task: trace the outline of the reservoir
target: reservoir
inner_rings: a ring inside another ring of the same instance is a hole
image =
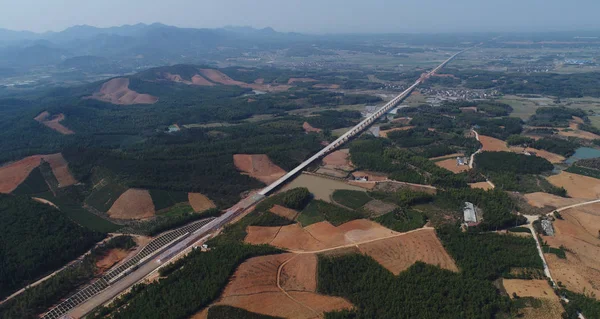
[[[571,164],[578,160],[583,159],[588,159],[593,158],[600,157],[600,150],[592,148],[586,147],[581,147],[577,149],[576,150],[575,154],[574,154],[566,160],[565,159],[565,163],[570,164]]]

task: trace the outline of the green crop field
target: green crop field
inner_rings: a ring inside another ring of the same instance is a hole
[[[360,191],[344,190],[335,190],[332,196],[334,201],[349,208],[357,209],[369,202],[372,198],[368,196],[365,192]]]

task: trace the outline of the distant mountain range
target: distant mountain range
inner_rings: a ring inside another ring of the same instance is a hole
[[[112,60],[121,63],[128,60],[136,60],[141,64],[185,62],[215,54],[238,54],[240,49],[257,48],[266,47],[270,49],[284,47],[291,41],[296,41],[310,37],[294,33],[279,33],[271,28],[257,29],[246,27],[229,27],[214,29],[201,29],[181,28],[155,23],[149,25],[145,24],[127,25],[118,27],[100,28],[85,25],[75,26],[60,32],[35,33],[26,31],[15,31],[0,29],[0,67],[28,67],[51,64],[59,64],[71,58],[83,56],[87,57],[94,56]]]

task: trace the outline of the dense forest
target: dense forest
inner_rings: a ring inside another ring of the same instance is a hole
[[[318,267],[318,292],[347,298],[357,309],[351,312],[347,311],[326,314],[326,318],[459,318],[494,318],[497,314],[510,311],[510,302],[508,298],[499,295],[491,282],[465,276],[430,265],[418,262],[405,271],[395,276],[370,257],[363,255],[354,254],[336,257],[320,256]]]
[[[476,155],[475,158],[476,167],[480,170],[487,172],[499,172],[521,174],[538,174],[543,172],[552,170],[553,166],[550,162],[543,158],[535,156],[531,156],[509,152],[483,152]]]
[[[494,280],[500,277],[509,278],[514,277],[510,273],[511,268],[517,267],[532,270],[538,270],[541,275],[543,266],[536,247],[534,239],[530,237],[524,237],[510,236],[492,233],[479,233],[475,231],[462,232],[459,228],[451,224],[437,229],[437,233],[444,246],[457,263],[463,274],[471,278],[486,280]]]
[[[34,201],[27,197],[0,194],[0,262],[0,297],[7,296],[13,291],[23,287],[38,278],[62,266],[82,254],[105,236],[101,234],[92,232],[74,223],[59,211],[51,206]]]

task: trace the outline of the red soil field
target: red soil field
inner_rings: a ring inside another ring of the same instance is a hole
[[[468,185],[472,188],[477,188],[485,190],[493,189],[492,185],[491,185],[487,182],[479,182],[475,183],[471,183]]]
[[[337,227],[339,229],[345,233],[345,237],[349,240],[356,242],[360,242],[380,238],[390,236],[398,233],[384,227],[377,223],[364,219],[359,219],[348,222]]]
[[[269,211],[279,216],[286,218],[290,220],[294,220],[299,213],[295,210],[291,209],[278,205],[274,205]]]
[[[435,162],[435,166],[436,165],[443,168],[448,170],[456,174],[469,170],[469,166],[467,165],[457,165],[457,160],[454,158],[444,160]]]
[[[344,232],[327,221],[323,221],[308,226],[303,229],[312,236],[312,237],[320,242],[325,243],[327,247],[333,247],[340,246],[353,243],[345,237]]]
[[[322,131],[321,129],[315,128],[311,126],[308,122],[304,122],[303,125],[303,129],[308,133],[312,132],[316,132],[318,133]]]
[[[244,242],[254,244],[268,244],[293,251],[317,251],[370,240],[388,237],[398,233],[384,227],[372,221],[364,219],[359,219],[341,225],[336,227],[327,222],[319,222],[303,228],[299,224],[295,224],[279,227],[265,227],[251,226],[247,228],[247,235]]]
[[[266,184],[269,184],[275,181],[285,174],[286,172],[278,166],[272,163],[266,154],[235,154],[233,157],[236,168],[252,177],[261,181]]]
[[[287,83],[289,84],[293,84],[295,82],[316,82],[317,80],[310,78],[290,78]]]
[[[70,186],[77,183],[77,181],[70,172],[69,170],[67,161],[64,158],[61,153],[55,153],[57,154],[43,155],[42,158],[49,163],[52,169],[53,173],[57,179],[59,183],[59,187],[63,187]]]
[[[220,71],[212,69],[201,69],[199,70],[201,74],[201,75],[213,82],[222,84],[226,85],[247,86],[248,84],[246,83],[234,80]]]
[[[214,84],[203,77],[199,75],[194,75],[192,78],[192,83],[193,85],[206,86],[214,86]]]
[[[503,151],[510,152],[510,149],[506,146],[506,142],[495,138],[482,135],[479,135],[480,143],[481,143],[483,147],[482,151]]]
[[[74,134],[74,132],[61,124],[60,122],[65,119],[65,115],[61,113],[50,117],[50,113],[48,111],[44,111],[34,118],[34,120],[62,134],[67,135]]]
[[[222,295],[215,305],[228,305],[245,309],[252,312],[268,315],[289,318],[312,318],[321,317],[323,313],[335,310],[349,309],[353,306],[347,301],[341,298],[322,295],[317,294],[311,291],[297,291],[283,292],[277,285],[279,267],[287,260],[294,259],[284,266],[281,277],[285,277],[285,282],[282,286],[283,290],[286,286],[299,289],[310,289],[316,286],[316,258],[311,260],[310,255],[306,257],[296,256],[292,254],[275,255],[256,257],[247,260],[239,266]],[[202,315],[201,311],[196,315]]]
[[[247,234],[245,238],[245,242],[247,243],[259,245],[262,244],[270,244],[273,240],[280,230],[280,227],[253,226],[249,226],[247,229]]]
[[[285,291],[303,291],[316,292],[317,286],[316,273],[317,275],[317,258],[316,254],[298,254],[282,267],[280,278],[280,284]]]
[[[331,153],[324,157],[322,161],[326,165],[343,168],[347,168],[351,169],[352,163],[350,162],[349,155],[349,149],[340,149],[342,150],[337,150]]]
[[[340,87],[340,85],[336,84],[317,84],[313,85],[313,88],[332,89],[339,89]]]
[[[41,157],[40,155],[28,157],[16,162],[11,163],[4,166],[0,167],[0,193],[9,193],[13,191],[16,187],[24,181],[34,168],[40,165]]]
[[[62,154],[58,153],[57,154],[43,155],[38,155],[30,156],[16,162],[13,162],[0,167],[0,193],[10,193],[22,183],[32,171],[34,169],[40,165],[42,159],[49,162],[53,172],[59,183],[59,187],[64,187],[72,185],[77,182],[69,171],[67,163]]]
[[[580,293],[595,294],[596,299],[600,299],[600,239],[597,234],[600,229],[600,204],[591,204],[566,210],[561,212],[563,220],[558,219],[554,221],[555,236],[541,236],[552,247],[559,247],[564,246],[566,251],[566,259],[561,259],[553,254],[545,254],[551,273],[555,280],[560,281],[570,290]]]
[[[202,212],[211,208],[215,208],[216,206],[209,198],[204,195],[200,193],[188,193],[188,200],[190,204],[195,212]]]
[[[440,241],[437,237],[433,229],[421,229],[404,235],[359,245],[360,251],[372,257],[383,266],[396,275],[407,269],[417,261],[420,261],[454,271],[458,271],[456,264],[446,251]]]
[[[542,192],[534,192],[536,193],[523,194],[528,203],[529,204],[535,207],[543,208],[544,207],[558,208],[575,204],[585,201],[582,199],[566,198]]]
[[[547,180],[552,184],[559,187],[564,187],[567,191],[568,196],[575,198],[594,199],[600,198],[600,179],[599,179],[563,171],[560,174],[547,177]]]
[[[153,217],[155,213],[155,208],[151,196],[147,190],[137,189],[129,189],[121,195],[114,203],[107,213],[112,218],[119,219],[138,220]]]
[[[90,98],[114,104],[122,105],[143,104],[153,104],[157,102],[159,98],[146,94],[141,94],[129,89],[129,78],[114,78],[104,83],[99,91],[93,94]]]

